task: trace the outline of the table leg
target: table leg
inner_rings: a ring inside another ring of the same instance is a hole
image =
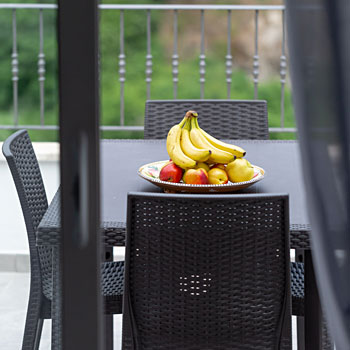
[[[114,338],[114,332],[113,315],[105,315],[105,325],[106,345],[106,350],[113,350],[113,346],[114,346],[113,342]],[[105,247],[105,261],[113,261],[113,247]]]
[[[305,331],[305,326],[304,317],[298,316],[297,317],[297,349],[300,350],[305,350],[305,334],[304,329]]]
[[[308,350],[322,350],[322,313],[318,291],[316,281],[312,258],[311,251],[307,250],[304,255],[305,259],[305,263],[304,267],[305,271],[305,295],[304,293],[305,299],[305,348]]]
[[[300,350],[305,350],[305,331],[304,316],[297,316],[297,349]],[[295,249],[295,261],[298,262],[304,263],[304,250]]]
[[[52,267],[53,271],[53,293],[51,305],[52,328],[51,335],[51,350],[61,350],[62,346],[62,329],[61,325],[62,315],[61,290],[61,276],[60,269],[59,248],[60,247],[56,246],[52,248],[53,250],[53,263]]]

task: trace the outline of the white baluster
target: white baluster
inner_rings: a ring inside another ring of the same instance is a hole
[[[38,66],[38,79],[40,87],[40,115],[41,125],[44,125],[44,92],[45,72],[45,57],[43,49],[44,47],[44,43],[43,22],[43,11],[41,8],[39,11],[39,45]]]
[[[150,86],[152,79],[152,65],[151,44],[151,11],[147,9],[147,45],[146,66],[146,74],[147,94],[147,99],[151,98],[150,90]]]
[[[228,10],[227,25],[227,45],[226,66],[226,72],[227,92],[227,98],[230,99],[231,93],[232,72],[232,65],[231,44],[231,10]]]
[[[258,20],[259,12],[257,9],[255,12],[255,53],[253,59],[253,72],[254,92],[254,98],[257,99],[258,97],[258,86],[259,68],[259,64],[258,45]]]
[[[173,27],[174,35],[174,43],[172,59],[172,69],[173,81],[174,99],[178,98],[177,97],[177,93],[178,75],[178,60],[179,58],[177,50],[178,29],[178,14],[177,10],[174,10],[174,23]]]
[[[284,124],[285,110],[284,106],[285,102],[285,89],[286,75],[286,71],[287,63],[286,65],[285,46],[285,12],[286,11],[282,10],[282,51],[280,59],[280,72],[281,92],[281,127],[284,128]]]
[[[19,72],[18,65],[17,40],[17,36],[16,15],[16,9],[13,9],[12,14],[12,21],[13,43],[12,53],[11,57],[12,59],[11,63],[12,69],[13,93],[13,99],[14,119],[14,123],[17,127],[18,123],[18,88]]]
[[[206,58],[205,53],[205,47],[204,42],[205,38],[204,34],[204,10],[201,10],[201,52],[199,57],[200,61],[199,63],[200,69],[199,68],[200,78],[200,98],[204,100],[205,77],[205,65],[206,67],[205,58]]]
[[[126,71],[125,66],[126,65],[124,47],[124,10],[120,10],[120,44],[119,65],[119,71],[120,93],[120,125],[123,126],[125,121],[124,118],[125,113],[124,112],[124,93],[125,75]]]

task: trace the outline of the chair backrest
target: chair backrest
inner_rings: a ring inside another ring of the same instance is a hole
[[[248,349],[261,350],[290,348],[290,280],[289,257],[289,212],[287,195],[208,195],[144,194],[130,193],[128,197],[128,208],[123,327],[123,349],[159,349],[175,350],[200,349]]]
[[[262,100],[147,100],[145,109],[144,139],[162,139],[166,138],[169,130],[173,125],[180,122],[188,109],[198,111],[199,117],[199,123],[202,128],[217,138],[224,139],[269,139],[267,102]]]
[[[42,291],[49,299],[52,288],[52,263],[51,248],[47,247],[41,247],[38,249],[36,245],[36,230],[48,206],[46,194],[38,162],[30,139],[26,130],[21,130],[11,135],[4,143],[2,150],[7,161],[16,187],[25,221],[30,251],[31,273],[31,279],[38,283],[38,288],[42,288]]]

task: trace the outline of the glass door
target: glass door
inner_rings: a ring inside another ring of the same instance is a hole
[[[312,227],[312,252],[318,286],[322,303],[337,350],[350,348],[350,231],[349,211],[350,207],[350,136],[349,71],[350,61],[349,51],[350,17],[350,9],[349,2],[345,0],[290,0],[286,3],[294,103],[296,112],[301,148],[309,211]]]

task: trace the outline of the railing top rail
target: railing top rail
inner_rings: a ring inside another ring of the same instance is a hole
[[[141,5],[127,4],[102,4],[98,6],[102,9],[113,9],[136,10],[144,9],[159,10],[284,10],[286,6],[280,5],[183,5],[171,4],[167,5],[145,4]]]
[[[174,4],[168,5],[145,4],[141,5],[133,4],[103,4],[99,5],[99,9],[129,10],[284,10],[286,6],[282,5],[178,5]],[[0,9],[56,9],[59,7],[55,4],[19,4],[21,3],[14,4],[4,3],[0,5]]]
[[[59,7],[55,4],[32,4],[10,3],[4,3],[0,4],[0,9],[56,9]]]

